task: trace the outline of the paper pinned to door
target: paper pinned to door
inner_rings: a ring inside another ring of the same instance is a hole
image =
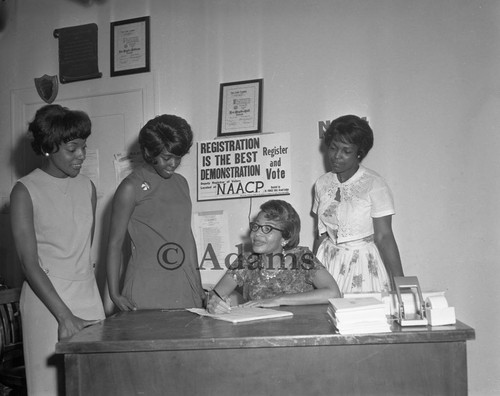
[[[122,153],[118,153],[114,154],[114,161],[113,161],[115,172],[115,176],[116,186],[118,186],[124,178],[125,178],[137,167],[143,164],[144,162],[141,152],[137,151],[138,152]]]

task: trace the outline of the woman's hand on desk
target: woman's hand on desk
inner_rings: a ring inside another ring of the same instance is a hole
[[[256,300],[246,302],[246,303],[242,304],[243,307],[276,307],[281,305],[279,301],[279,298],[270,298],[266,299]]]
[[[121,311],[133,311],[137,310],[137,307],[126,297],[122,295],[119,295],[115,296],[111,296],[111,298],[116,307]]]
[[[58,338],[59,340],[71,337],[72,336],[77,333],[84,328],[98,323],[103,320],[85,320],[71,314],[71,315],[59,321],[58,332]]]

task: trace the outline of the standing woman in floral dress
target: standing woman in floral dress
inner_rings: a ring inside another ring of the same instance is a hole
[[[385,180],[376,172],[360,164],[373,146],[373,132],[367,121],[355,115],[346,115],[333,120],[325,133],[324,140],[332,170],[322,176],[316,181],[313,211],[317,216],[318,233],[314,248],[317,257],[334,277],[343,293],[390,291],[393,286],[393,276],[404,276],[398,248],[392,229],[392,217],[395,213],[392,194]]]

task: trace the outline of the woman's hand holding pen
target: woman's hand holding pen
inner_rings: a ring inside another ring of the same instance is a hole
[[[218,314],[229,313],[231,310],[230,301],[229,297],[223,298],[214,288],[211,293],[211,295],[207,304],[207,311],[212,314]]]

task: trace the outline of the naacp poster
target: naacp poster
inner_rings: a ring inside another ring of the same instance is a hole
[[[198,201],[251,197],[256,196],[289,195],[291,182],[290,159],[291,154],[289,133],[266,134],[252,135],[197,142],[197,169]]]

